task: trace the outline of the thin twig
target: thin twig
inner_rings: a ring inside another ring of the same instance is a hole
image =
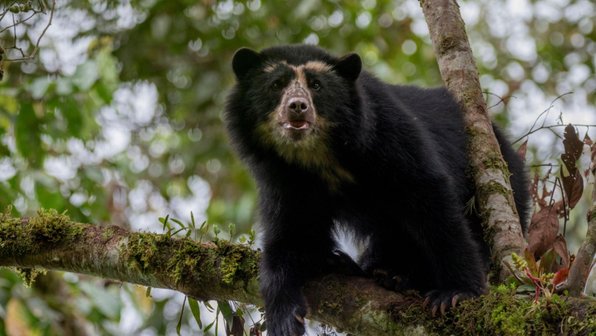
[[[37,39],[32,52],[28,55],[25,55],[24,51],[20,48],[16,46],[16,27],[19,23],[14,21],[14,15],[13,18],[13,24],[12,28],[14,29],[15,43],[12,49],[19,50],[22,56],[21,58],[10,59],[6,59],[6,61],[17,62],[30,60],[34,58],[39,50],[39,46],[42,38],[50,27],[52,23],[55,8],[56,0],[52,0],[52,5],[50,11],[50,16],[47,24]],[[38,11],[34,14],[40,13],[44,13],[44,11]]]
[[[37,11],[33,10],[33,13],[28,17],[20,21],[16,21],[15,23],[13,19],[13,24],[6,27],[0,30],[0,33],[2,33],[7,30],[13,27],[13,26],[21,24],[26,22],[34,16],[39,13],[44,13],[41,11]],[[14,16],[13,14],[13,18],[14,20]]]
[[[486,96],[487,96],[485,100],[488,102],[488,97],[489,95],[497,97],[499,100],[494,104],[488,107],[487,109],[491,109],[497,106],[502,103],[506,104],[506,100],[507,99],[505,99],[499,95],[496,94],[488,91],[485,91]],[[509,100],[509,98],[517,98],[513,96],[510,96],[507,100]]]
[[[0,21],[2,21],[2,20],[5,16],[10,10],[11,7],[17,3],[17,1],[16,0],[11,3],[6,5],[6,9],[0,15]]]
[[[547,163],[545,164],[536,164],[530,165],[531,168],[544,167],[551,167],[555,166],[556,167],[560,166],[560,164]]]
[[[566,127],[562,119],[562,113],[560,113],[558,117],[560,124],[550,125],[546,126],[546,117],[550,111],[554,108],[554,104],[565,96],[568,95],[573,94],[573,92],[567,92],[556,97],[551,103],[549,107],[539,114],[530,128],[529,131],[511,143],[515,144],[523,139],[528,136],[543,129],[548,129],[553,130],[550,128],[562,127]],[[580,127],[596,127],[596,125],[573,124]],[[537,122],[544,116],[542,120],[542,125],[535,129]]]
[[[555,124],[553,125],[540,126],[539,128],[529,131],[525,134],[519,138],[512,142],[512,144],[514,144],[518,142],[524,138],[532,134],[542,130],[548,130],[552,132],[558,137],[560,138],[561,136],[553,130],[554,128],[565,127],[568,125],[560,124]],[[589,129],[591,127],[596,127],[596,124],[579,124],[573,123],[574,126],[579,127],[585,127]]]

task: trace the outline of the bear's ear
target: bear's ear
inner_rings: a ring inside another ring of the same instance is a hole
[[[242,48],[237,50],[233,57],[232,66],[237,79],[243,79],[248,72],[261,64],[263,60],[260,54],[248,48]]]
[[[337,72],[340,76],[348,80],[353,81],[357,79],[361,71],[362,65],[361,59],[359,55],[354,53],[351,53],[339,59],[338,63],[332,69]]]

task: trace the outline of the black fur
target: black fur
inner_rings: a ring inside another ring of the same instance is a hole
[[[264,250],[261,271],[261,287],[264,298],[269,335],[299,335],[304,333],[302,318],[307,313],[300,287],[309,279],[330,272],[336,258],[332,229],[335,222],[358,233],[361,237],[370,236],[370,243],[360,261],[361,268],[370,276],[380,269],[391,276],[399,276],[401,288],[414,288],[425,293],[434,307],[450,302],[456,296],[462,298],[479,295],[484,291],[488,266],[488,249],[482,239],[479,216],[466,212],[466,205],[474,195],[474,184],[470,177],[466,149],[467,138],[459,108],[445,89],[424,89],[408,86],[389,85],[360,70],[360,58],[354,54],[339,59],[316,47],[296,45],[270,48],[257,53],[244,48],[236,54],[233,65],[238,81],[228,101],[225,116],[230,136],[242,159],[247,163],[257,182],[260,198],[260,213],[264,230]],[[318,123],[327,123],[313,149],[313,156],[321,155],[314,163],[307,157],[284,154],[284,148],[271,143],[278,135],[256,130],[266,123],[282,101],[279,85],[287,85],[294,76],[290,68],[313,61],[319,61],[329,65],[329,71],[306,71]],[[522,162],[501,134],[496,130],[504,156],[509,165],[516,203],[525,230],[528,201],[527,183]],[[264,69],[274,63],[280,66]],[[322,155],[316,151],[326,148]]]

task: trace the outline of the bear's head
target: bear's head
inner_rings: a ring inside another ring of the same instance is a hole
[[[237,81],[237,85],[228,106],[228,118],[243,120],[243,125],[252,124],[255,140],[263,145],[271,147],[288,160],[308,161],[308,157],[328,145],[327,139],[334,128],[344,125],[353,100],[354,85],[360,74],[362,65],[360,57],[353,53],[340,58],[333,57],[320,48],[303,45],[273,47],[259,52],[244,47],[234,54],[232,65]]]

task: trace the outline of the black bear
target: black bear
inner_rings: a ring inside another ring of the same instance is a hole
[[[361,69],[361,58],[353,53],[339,59],[315,46],[293,45],[268,48],[260,52],[244,48],[237,51],[233,58],[233,70],[238,80],[227,102],[225,119],[232,142],[256,179],[259,193],[260,216],[264,229],[263,254],[260,277],[269,335],[276,336],[301,335],[305,332],[303,318],[308,310],[300,289],[307,280],[332,271],[338,257],[332,231],[337,224],[367,238],[368,244],[359,262],[365,274],[387,274],[390,279],[401,279],[395,287],[416,289],[424,293],[434,312],[465,298],[480,295],[485,289],[489,258],[487,245],[483,242],[479,216],[465,207],[474,196],[475,186],[470,177],[466,149],[467,138],[459,107],[444,88],[428,89],[386,84]],[[501,134],[495,129],[504,156],[509,165],[516,205],[524,226],[529,203],[526,179],[522,162]]]

